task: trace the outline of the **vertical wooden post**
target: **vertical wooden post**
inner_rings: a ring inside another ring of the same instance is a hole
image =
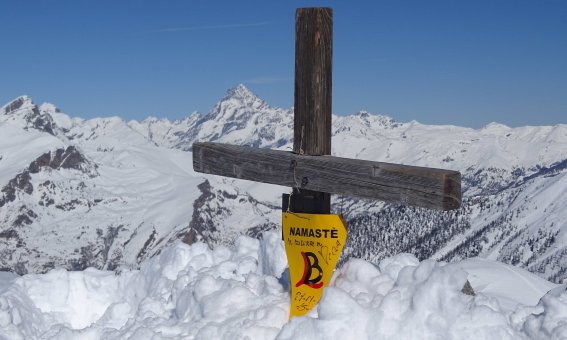
[[[332,8],[299,8],[296,13],[295,78],[294,109],[294,152],[299,154],[316,155],[327,155],[331,154],[332,72]]]
[[[332,86],[332,8],[299,8],[296,12],[295,80],[294,101],[294,152],[299,154],[312,155],[331,155]],[[295,188],[290,201],[288,195],[284,195],[282,205],[285,211],[291,202],[290,210],[296,212],[330,214],[330,194],[326,193]],[[309,182],[309,178],[298,178],[299,184]],[[295,166],[301,167],[301,163]]]

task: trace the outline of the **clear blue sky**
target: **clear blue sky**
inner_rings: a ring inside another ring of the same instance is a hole
[[[162,1],[31,1],[1,0],[0,8],[0,106],[23,93],[29,95],[38,103],[50,101],[71,115],[83,117],[118,115],[126,119],[142,119],[149,115],[181,118],[196,110],[205,113],[233,86],[243,83],[271,105],[288,108],[293,105],[294,43],[295,8],[299,7],[328,6],[334,8],[333,112],[339,114],[348,114],[364,109],[374,113],[388,114],[398,121],[416,120],[432,124],[454,124],[478,128],[494,120],[512,126],[567,123],[567,0],[420,1]]]

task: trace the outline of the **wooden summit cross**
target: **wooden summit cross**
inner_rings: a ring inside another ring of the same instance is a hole
[[[331,156],[332,24],[332,10],[328,8],[297,9],[296,21],[295,91],[294,96],[294,139],[293,152],[280,151],[214,143],[193,143],[193,165],[194,171],[292,187],[292,195],[284,194],[282,198],[282,232],[290,271],[291,297],[290,317],[304,315],[318,303],[324,287],[328,284],[347,237],[344,222],[340,216],[330,214],[330,194],[335,193],[402,203],[415,206],[443,210],[457,209],[461,203],[460,173],[456,171],[419,167],[335,157]]]
[[[193,168],[198,172],[293,187],[291,198],[285,193],[282,200],[283,210],[299,213],[330,214],[330,193],[349,195],[441,210],[458,209],[461,203],[460,173],[455,171],[335,157],[331,156],[332,30],[332,8],[299,8],[296,13],[295,77],[294,106],[294,139],[293,152],[254,148],[226,144],[197,142],[193,144]]]

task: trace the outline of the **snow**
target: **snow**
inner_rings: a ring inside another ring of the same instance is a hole
[[[117,117],[84,120],[67,116],[51,104],[40,105],[39,112],[55,122],[54,135],[33,128],[37,109],[29,97],[22,97],[20,107],[0,116],[0,189],[43,153],[74,145],[96,168],[97,176],[66,169],[45,169],[31,176],[34,194],[19,193],[16,201],[7,203],[0,213],[5,226],[26,207],[38,214],[32,225],[14,228],[26,246],[4,246],[2,260],[11,259],[10,268],[30,260],[29,269],[39,271],[100,254],[102,259],[87,263],[104,269],[116,264],[124,266],[118,274],[90,269],[80,273],[56,269],[44,275],[17,276],[0,272],[0,338],[110,339],[137,338],[282,338],[393,338],[397,339],[526,338],[545,339],[566,337],[567,297],[564,286],[545,294],[556,286],[523,270],[489,260],[469,259],[448,265],[433,261],[418,262],[412,255],[400,254],[375,264],[353,258],[338,270],[318,309],[306,317],[287,320],[289,301],[285,258],[279,233],[265,233],[261,242],[234,236],[251,228],[281,221],[280,199],[289,188],[197,174],[192,169],[192,154],[186,151],[195,140],[209,140],[291,150],[292,111],[270,107],[242,86],[235,88],[205,116],[196,113],[180,121],[150,118],[141,122],[125,122]],[[486,245],[479,255],[493,259],[518,252],[521,265],[542,276],[551,277],[545,263],[565,258],[567,183],[566,171],[525,180],[540,170],[567,158],[567,125],[511,128],[495,123],[478,130],[452,126],[428,126],[417,122],[397,123],[392,118],[361,112],[355,115],[333,118],[333,154],[345,157],[457,169],[470,176],[481,170],[487,175],[465,195],[473,198],[478,188],[512,184],[522,187],[515,194],[504,191],[486,197],[493,209],[471,205],[471,229],[457,236],[433,256],[440,259],[462,241],[503,216],[510,216],[514,227],[502,237],[504,223],[486,233]],[[212,198],[195,212],[210,217],[220,236],[235,248],[176,245],[163,248],[173,240],[178,240],[194,217],[193,203],[209,194]],[[550,249],[534,246],[530,251],[526,238],[538,237],[539,232],[561,232]],[[459,293],[466,278],[478,294],[474,298]],[[53,207],[75,201],[80,202],[71,211]],[[44,193],[55,200],[51,207],[40,205]],[[206,180],[211,183],[208,194],[196,188]],[[44,184],[50,181],[57,187],[51,192]],[[510,174],[516,169],[523,172],[517,179]],[[507,202],[502,212],[496,203],[501,201]],[[566,263],[556,264],[560,274]],[[138,263],[149,258],[138,271]]]
[[[221,246],[211,249],[203,243],[188,244],[176,243],[166,248],[157,256],[144,263],[139,271],[123,269],[120,273],[91,269],[76,273],[57,269],[42,275],[31,274],[19,277],[6,273],[0,273],[0,339],[308,339],[558,339],[567,337],[567,293],[564,286],[553,285],[523,270],[487,260],[472,259],[451,264],[429,260],[419,262],[413,255],[401,254],[383,260],[376,264],[353,258],[336,271],[318,306],[306,316],[289,319],[289,296],[282,273],[286,267],[284,247],[278,232],[265,232],[261,241],[241,236],[232,248]],[[468,278],[476,292],[476,296],[465,295],[460,291]]]
[[[281,194],[291,189],[277,186],[195,173],[192,169],[192,156],[189,151],[194,141],[211,141],[292,150],[293,110],[270,107],[241,84],[232,90],[205,115],[194,113],[183,120],[173,121],[155,118],[126,122],[117,117],[89,119],[72,118],[48,103],[36,106],[29,97],[19,97],[0,111],[0,190],[13,181],[41,154],[71,146],[77,149],[92,166],[89,172],[44,169],[31,175],[32,195],[16,190],[15,197],[0,210],[0,220],[5,221],[3,231],[10,232],[11,240],[0,239],[6,253],[0,259],[5,267],[21,266],[19,272],[42,272],[56,265],[77,268],[91,265],[104,269],[126,264],[135,269],[141,260],[152,256],[164,245],[183,236],[193,221],[204,221],[219,228],[206,237],[217,243],[232,244],[236,236],[252,228],[255,232],[276,226],[280,219]],[[387,116],[361,112],[347,116],[333,116],[333,154],[343,157],[455,169],[463,174],[464,208],[471,227],[464,233],[448,233],[447,240],[433,256],[439,259],[451,253],[468,238],[474,241],[487,234],[487,242],[479,244],[481,256],[510,262],[516,255],[520,265],[545,277],[555,279],[567,265],[563,258],[566,224],[567,176],[564,168],[558,169],[555,178],[541,170],[567,159],[567,125],[509,128],[495,123],[478,130],[454,126],[431,126],[414,122],[401,123]],[[381,203],[335,197],[343,211],[343,202],[350,217],[380,212],[385,205]],[[27,228],[19,228],[16,222],[22,215],[27,210],[30,223]],[[38,121],[52,122],[53,135],[36,127]],[[501,218],[508,218],[508,229],[496,228]],[[552,247],[545,244],[552,233],[557,241]],[[20,239],[27,247],[16,247]]]
[[[64,144],[55,137],[45,133],[41,133],[35,130],[25,131],[19,126],[13,122],[9,121],[0,124],[1,147],[0,152],[1,161],[0,162],[0,187],[6,185],[13,175],[22,171],[29,165],[31,161],[44,153],[64,146]]]
[[[480,258],[471,258],[452,264],[470,273],[468,279],[476,292],[480,292],[497,298],[501,306],[508,310],[514,310],[519,304],[528,305],[536,305],[541,297],[547,292],[556,287],[556,285],[540,278],[534,274],[513,266],[506,265],[500,262],[488,260]]]

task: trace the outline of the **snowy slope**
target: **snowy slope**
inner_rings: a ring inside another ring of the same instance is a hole
[[[211,244],[232,244],[240,234],[255,236],[280,224],[281,196],[288,188],[193,173],[190,149],[194,141],[213,141],[292,150],[292,111],[271,107],[240,84],[231,90],[205,115],[195,113],[179,121],[149,118],[141,122],[125,122],[116,117],[87,120],[69,117],[51,104],[35,105],[28,96],[19,98],[0,109],[0,236],[1,266],[8,270],[40,272],[55,266],[79,269],[92,265],[100,268],[135,267],[142,259],[153,256],[166,244],[181,238],[190,243],[200,238]],[[479,256],[523,267],[545,278],[559,282],[567,276],[567,125],[511,128],[493,122],[481,129],[396,122],[392,118],[362,111],[354,115],[333,117],[333,153],[338,156],[453,169],[462,171],[464,199],[462,210],[445,213],[338,196],[333,196],[333,209],[345,215],[351,227],[342,262],[351,255],[374,261],[403,252],[409,252],[421,259],[455,260]],[[61,157],[72,154],[75,161],[60,167]]]
[[[0,339],[319,339],[559,339],[567,337],[567,293],[564,286],[555,286],[523,270],[485,260],[469,260],[448,265],[430,260],[421,262],[408,253],[382,260],[377,265],[358,259],[352,259],[336,272],[319,305],[306,316],[288,320],[290,298],[280,277],[285,261],[283,244],[277,232],[264,233],[262,241],[241,236],[232,248],[221,246],[211,249],[205,243],[196,243],[190,246],[179,242],[165,248],[162,253],[143,264],[140,270],[126,270],[117,275],[113,272],[90,269],[80,272],[68,272],[59,268],[43,275],[31,274],[20,277],[0,272]],[[486,282],[491,284],[476,286],[475,296],[465,295],[461,290],[468,278],[472,282]]]
[[[1,247],[2,256],[0,260],[4,268],[16,268],[20,272],[44,270],[54,266],[64,265],[71,269],[88,267],[113,268],[119,263],[135,264],[139,259],[146,257],[150,246],[166,242],[172,233],[181,232],[189,224],[192,214],[192,203],[196,198],[194,188],[200,183],[191,170],[191,156],[181,151],[159,148],[117,118],[89,120],[71,119],[52,112],[40,110],[27,98],[23,98],[25,104],[19,111],[36,111],[46,116],[52,114],[57,127],[52,130],[53,134],[33,128],[23,129],[25,113],[11,111],[0,117],[1,152],[0,171],[3,189],[0,198],[2,228]],[[53,164],[58,150],[74,150],[77,160],[73,166],[66,166],[71,158],[64,159],[60,164]],[[181,208],[180,201],[190,202]],[[15,184],[10,192],[10,183]]]
[[[200,196],[228,196],[233,204],[221,204],[227,213],[215,213],[216,219],[223,218],[234,227],[226,232],[207,230],[220,243],[225,236],[232,241],[240,231],[251,225],[266,225],[273,229],[276,215],[272,205],[264,207],[244,190],[225,184],[222,179],[210,179],[209,183],[192,171],[192,153],[158,146],[118,117],[90,119],[70,118],[51,104],[35,105],[30,98],[24,96],[3,107],[0,112],[0,211],[0,268],[20,273],[41,272],[57,266],[63,266],[69,269],[83,269],[89,266],[115,270],[119,265],[136,266],[142,260],[155,254],[167,243],[184,237],[195,218],[193,208]],[[212,200],[211,209],[220,210],[217,200]],[[48,128],[38,122],[49,121]]]

